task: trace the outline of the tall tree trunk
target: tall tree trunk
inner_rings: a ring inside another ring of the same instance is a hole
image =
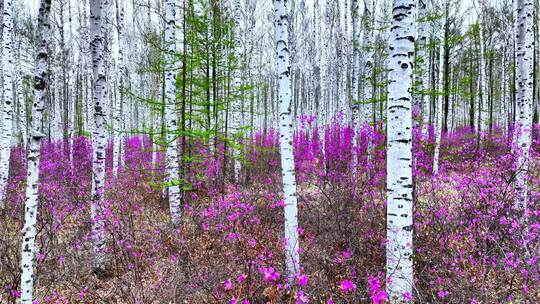
[[[439,159],[441,140],[441,135],[443,127],[443,99],[445,92],[444,80],[445,68],[444,58],[445,48],[444,34],[440,34],[439,57],[439,66],[437,84],[437,96],[435,110],[435,121],[436,119],[435,128],[435,142],[433,164],[433,176],[438,175],[439,169]]]
[[[13,5],[12,0],[4,0],[3,23],[2,56],[3,79],[2,110],[2,130],[0,138],[0,208],[3,208],[5,203],[5,193],[9,175],[10,152],[11,148],[12,130],[13,100],[15,100],[13,92],[13,77],[14,73],[13,56]]]
[[[412,95],[412,77],[414,54],[415,0],[393,0],[393,18],[390,35],[390,51],[388,64],[389,72],[387,115],[388,120],[387,157],[387,246],[386,251],[387,283],[386,288],[391,303],[407,301],[404,295],[413,295],[413,265],[412,261],[413,245],[413,226],[412,159]]]
[[[34,261],[35,249],[36,227],[38,208],[39,173],[40,153],[40,144],[41,140],[45,135],[42,128],[43,122],[43,113],[46,97],[49,66],[48,65],[48,44],[51,24],[50,19],[51,0],[41,0],[38,18],[37,31],[37,50],[35,66],[34,85],[34,101],[32,104],[32,115],[29,148],[27,157],[28,161],[25,206],[25,221],[23,229],[21,260],[21,304],[33,304]]]
[[[291,113],[291,94],[290,67],[288,43],[289,43],[288,24],[287,0],[274,0],[275,18],[275,34],[277,61],[279,117],[280,147],[285,209],[285,237],[286,247],[285,251],[287,275],[289,279],[293,279],[300,271],[299,251],[298,224],[297,194],[295,174],[295,168],[292,139],[293,141],[293,129]]]
[[[124,165],[125,150],[126,134],[128,127],[127,121],[128,115],[126,115],[127,111],[127,99],[125,95],[126,87],[126,78],[127,72],[126,65],[124,61],[124,51],[126,47],[124,32],[125,4],[125,0],[116,0],[117,12],[117,20],[118,58],[118,80],[122,119],[121,124],[122,128],[118,145],[118,152],[119,156],[114,156],[116,160],[120,163],[120,167]]]
[[[240,0],[235,0],[234,13],[235,14],[234,21],[234,39],[236,63],[233,72],[233,84],[234,90],[232,106],[232,124],[231,128],[233,133],[233,137],[234,141],[239,140],[241,132],[241,123],[242,113],[241,109],[242,105],[242,97],[241,86],[242,82],[241,75],[242,57],[241,36],[240,19],[242,15]],[[236,144],[233,150],[234,176],[234,181],[239,181],[241,168],[240,157],[240,149]]]
[[[509,88],[508,84],[509,84],[508,78],[510,73],[507,70],[508,66],[507,53],[507,47],[505,46],[503,47],[502,62],[502,68],[501,91],[502,91],[501,98],[501,123],[503,130],[503,135],[508,135],[508,130],[509,122],[508,124],[509,110],[509,101],[508,94]]]
[[[517,155],[515,191],[516,191],[516,206],[524,210],[528,207],[528,203],[527,199],[528,189],[529,152],[531,144],[533,86],[532,82],[533,78],[533,56],[534,48],[533,25],[533,4],[532,0],[516,0],[516,49],[516,89],[517,119],[514,131],[515,135],[515,147]]]
[[[94,108],[93,119],[94,125],[92,133],[93,159],[92,200],[91,208],[92,228],[94,259],[94,267],[96,271],[100,272],[104,270],[106,261],[105,249],[106,245],[105,240],[105,223],[103,217],[104,206],[105,166],[105,150],[107,142],[106,119],[109,96],[106,74],[105,55],[105,39],[104,35],[105,19],[109,5],[109,0],[90,0],[90,47],[92,60],[93,74],[92,80]]]
[[[363,70],[364,76],[364,100],[361,107],[361,111],[362,123],[368,123],[372,121],[373,113],[373,103],[375,88],[373,84],[375,83],[373,69],[374,39],[373,35],[374,35],[373,25],[374,25],[372,12],[373,8],[373,0],[364,0],[364,13],[363,17],[364,31],[364,72]]]
[[[351,89],[352,99],[351,97],[352,118],[352,122],[354,134],[353,141],[353,147],[357,146],[360,120],[359,109],[359,87],[360,65],[360,36],[359,0],[352,0],[351,10],[352,20],[352,29],[353,33],[352,40],[353,55],[352,62]],[[357,161],[357,154],[353,152],[352,162],[351,166],[354,173],[356,173]],[[356,149],[352,150],[356,152]]]
[[[489,112],[488,105],[487,78],[486,71],[485,46],[483,30],[483,12],[480,15],[479,29],[480,49],[480,65],[479,70],[480,80],[480,94],[478,110],[479,120],[478,133],[479,131],[481,138],[485,135],[489,129],[489,121],[488,116]],[[481,12],[486,8],[482,5],[480,9]]]
[[[421,106],[421,112],[420,114],[423,134],[425,137],[428,133],[429,119],[429,105],[428,96],[426,92],[429,80],[429,76],[428,72],[429,68],[429,64],[426,52],[427,48],[427,33],[428,21],[426,20],[427,12],[427,5],[425,0],[418,0],[418,10],[417,14],[418,26],[417,49],[416,58],[416,88],[414,104],[420,109]]]
[[[167,148],[166,152],[167,164],[167,180],[168,184],[169,204],[171,216],[171,221],[173,225],[178,225],[180,221],[181,215],[182,193],[178,184],[180,178],[179,174],[178,161],[179,154],[178,147],[178,131],[176,109],[176,74],[177,74],[174,54],[176,50],[175,40],[176,32],[176,16],[175,0],[166,0],[165,7],[165,46],[166,50],[165,57],[165,111],[167,135]]]

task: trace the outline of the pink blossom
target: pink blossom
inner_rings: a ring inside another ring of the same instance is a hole
[[[444,290],[439,290],[437,294],[439,298],[443,299],[448,296],[449,292]]]
[[[356,284],[351,281],[347,280],[342,280],[340,283],[340,290],[345,293],[351,292],[355,290],[356,288]]]
[[[247,275],[243,274],[242,274],[237,277],[237,281],[240,285],[241,284],[247,279]]]
[[[45,255],[43,253],[39,252],[36,254],[36,257],[37,261],[41,261],[40,262],[44,260],[45,259]]]
[[[263,280],[266,282],[271,282],[279,280],[280,276],[280,274],[273,269],[275,268],[271,267],[265,268],[266,267],[262,267],[258,269],[263,275]]]
[[[297,275],[296,280],[299,286],[306,286],[308,282],[308,278],[307,275],[303,274],[301,275]]]
[[[412,295],[408,292],[404,292],[403,295],[404,300],[408,302],[412,302],[413,300],[413,299]]]

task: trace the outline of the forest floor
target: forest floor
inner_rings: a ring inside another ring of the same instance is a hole
[[[104,218],[107,224],[107,271],[98,275],[93,270],[89,212],[91,159],[89,142],[83,138],[73,140],[73,157],[65,157],[61,143],[44,143],[42,150],[36,289],[37,303],[375,303],[383,303],[385,252],[385,170],[384,135],[368,131],[374,147],[370,152],[363,143],[352,149],[350,128],[332,125],[326,131],[324,152],[317,132],[301,132],[295,136],[295,153],[297,170],[302,274],[291,288],[284,275],[283,232],[283,211],[280,193],[279,165],[276,133],[270,132],[258,135],[246,148],[243,185],[237,186],[222,174],[223,160],[200,144],[195,150],[200,156],[200,162],[192,163],[187,170],[192,186],[187,189],[181,224],[174,228],[169,225],[168,207],[160,182],[164,176],[162,154],[153,165],[148,138],[136,137],[128,139],[125,163],[117,177],[113,177],[109,156]],[[415,188],[416,196],[414,220],[415,301],[421,303],[540,303],[539,223],[540,207],[539,143],[535,140],[531,154],[530,204],[525,225],[522,213],[514,208],[513,179],[515,175],[514,156],[510,151],[507,138],[497,133],[479,145],[466,129],[444,135],[441,156],[441,174],[431,176],[433,142],[431,137],[415,141]],[[13,149],[7,207],[0,213],[0,303],[14,303],[19,294],[20,229],[23,223],[22,208],[24,199],[25,165],[22,149]],[[359,155],[359,172],[353,177],[350,166],[351,155]],[[527,251],[524,246],[524,235],[527,240]]]

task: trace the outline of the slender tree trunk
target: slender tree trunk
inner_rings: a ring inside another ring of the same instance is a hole
[[[117,26],[118,48],[118,78],[120,102],[121,106],[122,126],[118,151],[120,155],[115,157],[119,162],[121,167],[124,165],[126,138],[126,133],[129,126],[127,123],[128,118],[127,111],[127,99],[125,95],[126,87],[126,78],[127,72],[126,65],[124,61],[124,51],[126,47],[124,32],[125,4],[125,0],[117,0],[116,4],[117,6]]]
[[[534,48],[533,25],[533,2],[530,0],[516,0],[516,13],[517,17],[516,36],[516,89],[517,119],[514,131],[515,147],[517,155],[515,191],[516,191],[516,207],[526,210],[528,203],[527,197],[528,189],[529,152],[531,144],[533,86],[532,82],[533,78],[533,56]]]
[[[13,77],[14,73],[13,54],[13,5],[12,0],[4,0],[3,23],[2,56],[3,79],[2,110],[2,130],[0,138],[0,208],[3,208],[5,204],[5,193],[9,175],[10,152],[11,148],[12,130],[13,100],[15,100],[13,92]]]
[[[488,113],[489,115],[488,103],[487,82],[485,52],[485,45],[483,31],[483,12],[480,15],[480,30],[479,28],[480,36],[480,65],[479,70],[480,80],[480,89],[479,108],[478,106],[479,114],[479,123],[478,132],[480,133],[480,137],[483,137],[487,132],[489,128],[489,124]],[[484,8],[482,5],[481,12]]]
[[[178,184],[180,178],[179,174],[178,161],[179,154],[178,147],[178,131],[176,109],[176,77],[177,71],[173,68],[176,67],[174,54],[176,50],[175,42],[176,26],[176,16],[175,0],[166,0],[165,7],[165,45],[166,49],[165,58],[165,110],[167,134],[167,149],[166,153],[167,163],[167,177],[169,197],[169,204],[171,216],[171,221],[173,225],[178,225],[181,218],[182,193]]]
[[[428,134],[429,118],[429,106],[428,97],[425,91],[426,91],[429,80],[429,76],[428,72],[429,68],[429,64],[426,52],[427,48],[427,31],[428,21],[426,20],[427,10],[427,5],[425,0],[418,0],[418,11],[417,15],[418,25],[418,29],[416,63],[416,91],[414,104],[421,109],[420,117],[421,117],[423,135],[425,136]]]
[[[509,109],[509,101],[508,94],[509,88],[508,83],[509,83],[508,79],[510,74],[507,70],[508,66],[507,55],[507,49],[508,48],[504,47],[502,57],[502,68],[501,91],[502,91],[501,98],[501,119],[503,131],[503,135],[508,135],[508,129],[509,123],[508,125]]]
[[[387,114],[388,119],[387,158],[387,241],[386,255],[387,277],[386,289],[391,303],[407,302],[403,295],[413,295],[413,265],[412,261],[413,245],[413,226],[412,159],[412,95],[412,77],[414,54],[415,0],[393,0],[393,18],[390,35],[389,76]]]
[[[20,138],[20,142],[25,148],[27,143],[28,130],[27,117],[26,104],[26,100],[24,94],[24,86],[22,68],[23,61],[21,59],[22,37],[19,37],[18,42],[16,53],[16,62],[17,60],[16,69],[16,93],[17,97],[16,101],[18,105],[19,109],[18,116],[18,129]]]
[[[285,237],[286,247],[285,251],[286,259],[287,276],[291,280],[298,274],[300,269],[299,250],[298,225],[297,192],[296,185],[293,148],[293,129],[291,113],[291,94],[290,67],[288,43],[289,43],[288,24],[287,0],[274,0],[275,18],[275,25],[277,64],[279,117],[280,145],[282,172],[285,209]]]
[[[374,78],[375,76],[373,72],[374,42],[373,17],[372,13],[373,5],[373,0],[364,0],[364,13],[363,17],[364,31],[364,71],[363,69],[364,77],[364,99],[361,110],[362,123],[368,123],[372,121],[373,111],[373,101],[375,89],[373,85],[375,81]]]
[[[40,152],[40,144],[41,140],[45,135],[42,128],[43,122],[43,112],[46,99],[46,92],[48,85],[48,40],[49,42],[51,0],[41,0],[38,18],[37,31],[37,52],[35,65],[34,86],[34,101],[32,104],[32,115],[29,148],[27,157],[28,161],[25,206],[25,221],[23,229],[21,261],[21,304],[33,304],[34,263],[36,230],[38,207],[39,174]]]
[[[106,121],[107,113],[106,109],[109,101],[109,94],[106,76],[105,55],[105,38],[103,33],[105,25],[105,18],[109,4],[108,0],[90,0],[90,47],[92,60],[93,74],[93,80],[92,78],[94,109],[93,118],[94,126],[92,134],[93,158],[92,201],[91,207],[93,246],[95,262],[94,269],[99,272],[104,271],[106,260],[105,249],[106,245],[105,240],[105,222],[103,218],[104,205],[105,167],[105,150],[107,142]]]
[[[236,65],[233,70],[233,84],[234,90],[232,106],[232,125],[231,127],[233,134],[234,141],[239,140],[241,133],[241,119],[242,115],[241,108],[242,107],[241,76],[242,49],[241,45],[240,18],[242,16],[240,0],[235,0],[235,4],[234,11],[235,15],[234,22],[234,41],[235,49]],[[239,181],[241,168],[240,157],[240,148],[234,146],[233,151],[234,175],[234,181]]]
[[[351,92],[352,96],[351,100],[352,114],[352,123],[354,132],[353,143],[353,147],[357,146],[360,119],[359,110],[359,87],[360,65],[360,42],[359,5],[359,0],[352,0],[351,10],[352,18],[353,42],[352,40],[353,56],[352,63]],[[356,169],[358,161],[357,154],[353,152],[352,162],[351,166],[354,174],[356,174]],[[352,150],[356,152],[356,149]]]
[[[432,172],[434,176],[438,175],[439,171],[439,156],[440,152],[441,138],[443,119],[443,96],[445,87],[443,82],[444,78],[444,66],[445,68],[444,59],[444,34],[441,34],[439,50],[439,67],[437,83],[437,92],[435,112],[435,121],[436,119],[435,128],[435,142],[433,164],[433,172]]]

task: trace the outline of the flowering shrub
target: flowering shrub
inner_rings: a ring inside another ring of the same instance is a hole
[[[273,130],[258,131],[244,143],[242,182],[234,185],[224,173],[231,170],[230,147],[221,141],[209,146],[199,142],[189,142],[190,162],[184,165],[186,192],[181,225],[173,228],[168,225],[168,204],[162,182],[164,175],[163,152],[158,151],[152,156],[152,145],[148,137],[138,136],[127,139],[123,162],[117,177],[113,176],[111,152],[107,154],[105,217],[107,232],[108,272],[98,276],[92,273],[90,231],[91,145],[85,137],[71,138],[67,152],[63,142],[43,142],[41,152],[36,295],[39,303],[169,303],[384,303],[387,299],[384,274],[385,256],[385,140],[383,124],[361,126],[358,132],[336,120],[331,125],[317,127],[312,117],[303,117],[294,138],[299,204],[301,274],[289,280],[285,272],[283,246],[283,204],[280,191],[279,135]],[[529,208],[524,212],[516,207],[513,186],[516,168],[508,137],[496,128],[482,143],[467,127],[442,135],[440,175],[431,176],[434,139],[432,129],[425,136],[420,129],[414,129],[415,223],[415,294],[403,294],[403,300],[421,303],[540,303],[539,223],[540,179],[539,160],[540,146],[535,132],[531,156]],[[11,169],[5,209],[0,217],[0,270],[1,302],[13,302],[19,295],[20,230],[22,226],[26,167],[24,149],[17,147],[11,152]]]

